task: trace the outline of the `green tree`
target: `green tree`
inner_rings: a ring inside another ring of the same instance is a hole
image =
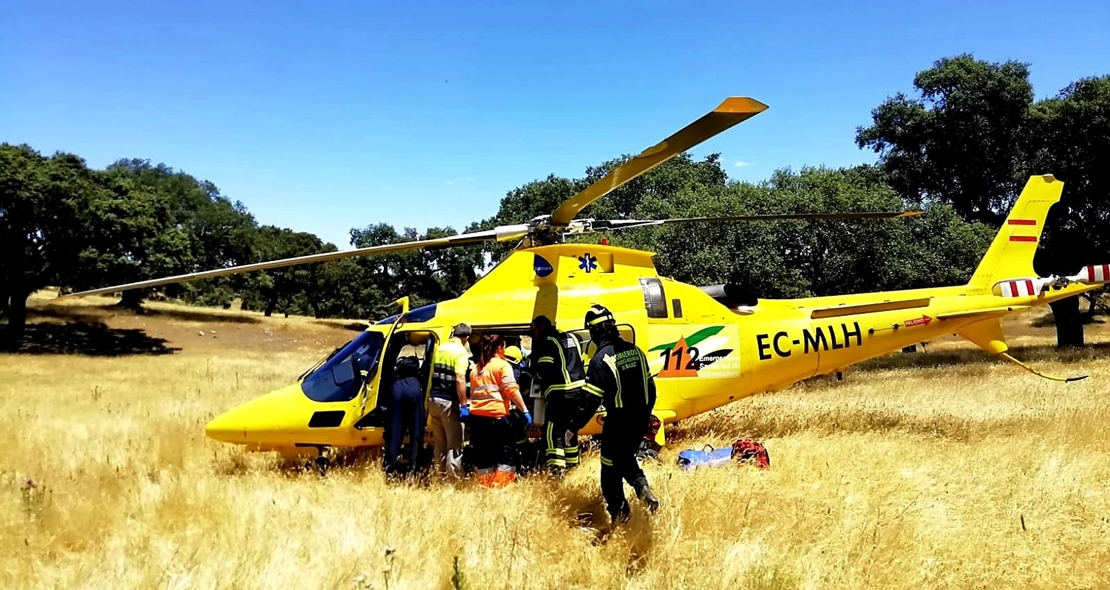
[[[963,55],[937,60],[931,68],[918,73],[912,82],[921,97],[913,99],[900,92],[872,111],[873,125],[857,128],[856,143],[880,154],[882,167],[893,187],[905,198],[919,202],[934,200],[950,204],[966,219],[998,224],[1023,183],[1018,174],[1023,160],[1022,141],[1028,131],[1028,114],[1033,102],[1033,89],[1029,79],[1028,64],[1012,61],[993,63]]]
[[[151,256],[160,261],[158,265],[150,264],[137,267],[132,272],[140,280],[246,264],[253,260],[257,222],[242,203],[232,201],[220,193],[216,185],[208,181],[201,181],[190,175],[162,164],[152,165],[149,160],[121,159],[109,166],[106,173],[128,178],[134,187],[165,200],[169,212],[166,233],[158,243],[151,243]],[[161,289],[167,296],[180,298],[188,302],[227,303],[233,288],[243,286],[244,277],[233,276],[166,286]],[[146,293],[142,290],[125,291],[121,304],[138,307]],[[82,285],[88,287],[101,287],[121,282],[114,276],[102,276],[97,284]]]
[[[392,312],[392,302],[403,296],[409,296],[413,307],[457,297],[476,280],[482,257],[482,249],[475,247],[418,250],[359,258],[357,264],[361,271],[358,275],[346,274],[352,279],[359,281],[358,289],[369,296],[367,308],[361,310],[375,316]],[[412,228],[406,228],[402,234],[388,224],[380,223],[361,228],[352,228],[351,233],[352,244],[358,248],[438,238],[458,234],[453,228],[430,228],[423,234]]]
[[[81,216],[97,198],[100,187],[83,159],[74,155],[60,152],[46,158],[26,145],[14,145],[0,143],[0,253],[0,310],[7,323],[5,341],[12,345],[22,336],[26,320],[26,301],[30,294],[72,273],[76,266],[84,239]]]
[[[1110,75],[1082,79],[1070,84],[1054,97],[1037,102],[1031,110],[1031,130],[1026,139],[1027,160],[1024,174],[1052,173],[1066,184],[1060,203],[1051,210],[1043,238],[1043,247],[1035,261],[1038,272],[1044,274],[1071,275],[1084,266],[1110,262],[1110,169],[1106,164],[1110,159]],[[1070,298],[1053,305],[1061,344],[1083,345],[1082,319],[1091,320],[1096,310],[1097,293],[1087,296],[1089,308],[1086,318],[1080,318],[1079,299]]]
[[[994,233],[981,223],[968,223],[957,217],[950,206],[932,203],[924,217],[906,219],[823,221],[702,222],[637,229],[615,238],[613,243],[655,251],[659,273],[695,284],[735,283],[761,298],[805,297],[959,284],[968,280]],[[846,212],[901,210],[905,204],[877,170],[867,166],[848,169],[805,168],[800,171],[778,170],[764,184],[733,183],[726,189],[688,190],[668,201],[645,199],[637,216],[660,218],[797,213]]]
[[[921,98],[897,94],[872,111],[873,125],[857,129],[856,144],[875,150],[892,186],[905,198],[919,202],[933,201],[950,204],[964,219],[984,221],[998,227],[1029,175],[1051,173],[1066,182],[1061,204],[1053,208],[1044,228],[1044,239],[1033,263],[1040,274],[1073,274],[1084,264],[1106,260],[1107,200],[1107,138],[1110,133],[1106,77],[1085,79],[1069,86],[1055,98],[1034,103],[1027,64],[1012,61],[992,63],[965,54],[936,61],[932,68],[919,72],[913,82]],[[1083,346],[1083,332],[1078,298],[1071,298],[1052,304],[1059,346]]]
[[[178,260],[188,255],[188,237],[182,229],[173,227],[170,203],[164,194],[138,184],[131,177],[114,170],[93,173],[101,189],[85,210],[80,212],[79,219],[84,237],[77,265],[58,279],[61,286],[82,288],[101,285],[126,283],[169,274],[176,269]]]
[[[325,294],[318,290],[320,268],[324,263],[274,269],[252,273],[242,291],[244,309],[264,310],[265,316],[270,316],[280,308],[297,313],[308,311],[319,317],[322,312]],[[302,256],[338,250],[332,243],[324,244],[320,238],[308,232],[297,232],[291,229],[267,225],[257,229],[254,241],[254,261],[265,261]],[[288,309],[297,298],[303,305],[292,310]]]

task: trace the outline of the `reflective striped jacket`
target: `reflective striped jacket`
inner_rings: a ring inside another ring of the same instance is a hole
[[[637,346],[622,339],[618,339],[599,348],[591,360],[584,387],[585,391],[603,397],[603,403],[608,413],[624,410],[632,413],[652,410],[656,400],[656,388],[646,355]]]
[[[585,372],[578,341],[573,335],[556,331],[534,341],[531,356],[536,361],[532,364],[535,368],[534,377],[538,382],[545,399],[552,393],[572,390],[582,387],[585,382]]]
[[[514,376],[513,370],[508,361],[500,357],[494,357],[486,365],[476,367],[472,372],[469,411],[471,415],[498,418],[508,416],[514,394],[519,394],[519,387]]]

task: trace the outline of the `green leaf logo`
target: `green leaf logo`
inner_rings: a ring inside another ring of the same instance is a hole
[[[690,347],[695,346],[705,340],[717,334],[723,330],[724,326],[713,326],[698,331],[685,339],[687,346]],[[651,352],[673,348],[677,344],[677,340],[669,343],[655,346],[648,351]]]

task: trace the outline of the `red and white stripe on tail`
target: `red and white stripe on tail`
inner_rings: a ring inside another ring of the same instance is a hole
[[[1091,284],[1102,284],[1110,282],[1110,264],[1103,264],[1101,265],[1094,265],[1085,267],[1077,274],[1066,278],[1070,281]]]
[[[997,282],[991,291],[996,295],[1009,298],[1037,296],[1041,291],[1051,280],[1043,278],[1020,278]]]

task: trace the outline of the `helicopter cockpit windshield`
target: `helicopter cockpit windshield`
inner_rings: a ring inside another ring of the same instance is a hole
[[[302,390],[308,398],[318,402],[337,402],[350,401],[357,396],[366,379],[374,375],[384,342],[384,336],[377,332],[365,331],[346,344],[300,382]],[[362,374],[363,370],[368,374],[365,378]]]

